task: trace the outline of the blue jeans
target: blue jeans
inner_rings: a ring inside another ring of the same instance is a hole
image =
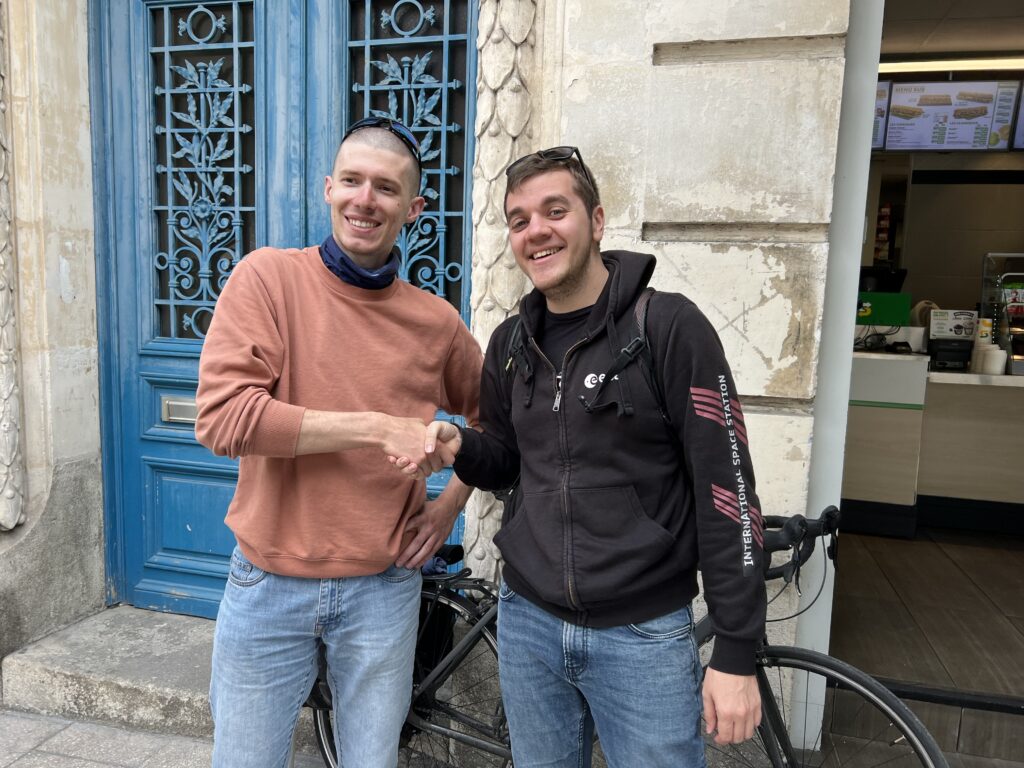
[[[335,735],[340,764],[346,768],[393,768],[397,765],[400,730],[409,709],[421,587],[420,571],[392,567],[378,575],[320,580],[280,576],[266,572],[249,562],[236,546],[231,559],[229,577],[216,622],[210,697],[214,723],[213,768],[285,768],[289,759],[293,733],[302,704],[310,692],[317,673],[317,646],[322,641],[327,651],[329,683],[333,694]]]
[[[702,768],[705,764],[701,724],[701,668],[694,638],[692,613],[689,606],[644,623],[604,629],[582,627],[560,620],[501,585],[498,622],[500,677],[516,768],[589,768],[595,724],[609,768]]]

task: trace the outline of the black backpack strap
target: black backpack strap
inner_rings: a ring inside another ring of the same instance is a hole
[[[593,396],[588,402],[581,394],[579,398],[585,409],[590,412],[598,400],[603,389],[634,360],[640,360],[642,374],[658,405],[659,412],[666,423],[670,423],[662,394],[655,374],[654,361],[648,343],[646,329],[646,320],[650,301],[655,291],[649,287],[643,290],[635,302],[633,314],[636,334],[619,353],[601,379]]]
[[[517,315],[513,323],[507,338],[504,352],[506,380],[509,399],[512,395],[512,384],[517,371],[521,371],[525,382],[529,384],[532,374],[532,370],[524,349],[525,343],[521,316]],[[520,480],[518,476],[509,487],[492,491],[493,496],[505,505],[514,505],[514,498],[519,489]],[[532,386],[527,386],[524,404],[529,407],[532,396]]]
[[[504,357],[506,358],[505,369],[506,373],[514,373],[520,363],[519,357],[522,353],[523,342],[521,329],[522,325],[521,317],[517,315],[507,338]]]
[[[517,315],[513,323],[506,341],[505,352],[505,366],[506,378],[509,389],[509,396],[511,397],[512,383],[517,371],[526,385],[524,397],[524,403],[528,408],[532,401],[533,387],[532,383],[533,373],[531,364],[525,350],[525,337],[521,317]]]
[[[671,427],[671,420],[668,413],[664,396],[659,383],[655,361],[647,339],[647,317],[650,301],[655,292],[654,288],[646,287],[638,298],[634,308],[634,319],[637,327],[638,335],[634,341],[638,341],[640,346],[639,352],[642,373],[657,403],[659,411],[665,423]]]

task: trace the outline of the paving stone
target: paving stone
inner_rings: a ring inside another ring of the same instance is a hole
[[[62,755],[34,751],[13,762],[10,768],[107,768],[108,764]]]
[[[150,757],[158,753],[166,743],[165,739],[154,734],[91,723],[74,723],[36,747],[37,751],[60,755],[129,768],[141,768]]]
[[[70,725],[68,721],[0,710],[0,768],[7,768],[16,760],[59,732]]]

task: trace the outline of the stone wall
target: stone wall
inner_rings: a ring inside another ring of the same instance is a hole
[[[578,144],[601,185],[608,218],[604,245],[658,254],[657,287],[686,293],[702,307],[723,338],[744,402],[765,513],[805,511],[814,400],[848,9],[843,0],[640,0],[627,4],[601,0],[480,0],[477,153],[474,174],[473,329],[483,343],[528,288],[508,250],[501,204],[507,162],[531,150],[563,143]],[[103,605],[103,550],[90,137],[86,0],[4,0],[0,12],[7,25],[8,63],[0,63],[0,97],[8,106],[9,131],[0,135],[10,199],[0,189],[0,215],[14,216],[8,258],[17,257],[16,332],[22,402],[19,445],[25,465],[23,524],[0,537],[0,655]],[[498,521],[498,506],[480,493],[473,501],[466,533],[476,571],[494,573],[496,553],[489,542]]]
[[[477,167],[474,174],[474,263],[473,328],[482,344],[529,287],[514,267],[502,224],[503,164],[529,151],[560,144],[578,145],[599,184],[606,213],[604,246],[656,253],[655,287],[685,293],[700,306],[722,337],[744,404],[764,513],[805,513],[817,367],[849,4],[832,0],[689,0],[685,3],[645,0],[627,4],[605,0],[544,0],[507,3],[485,0],[481,5]],[[466,532],[474,569],[494,572],[495,551],[487,542],[498,524],[496,506],[485,496],[476,500]]]
[[[25,462],[24,524],[0,536],[0,655],[101,608],[104,598],[103,506],[100,461],[94,237],[88,69],[88,30],[85,0],[12,0],[2,4],[11,67],[4,84],[8,113],[13,220],[12,241],[17,260],[17,328],[23,408],[19,434]]]

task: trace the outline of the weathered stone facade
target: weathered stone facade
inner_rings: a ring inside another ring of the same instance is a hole
[[[24,495],[24,460],[21,444],[22,417],[17,318],[17,265],[12,232],[13,210],[11,192],[11,147],[7,116],[8,110],[7,82],[9,67],[7,59],[6,19],[4,3],[0,3],[0,531],[6,531],[25,522]]]
[[[11,65],[3,87],[10,129],[3,141],[11,195],[4,198],[13,224],[11,247],[4,251],[5,268],[17,269],[16,278],[4,273],[5,289],[17,287],[9,312],[5,310],[0,365],[18,366],[9,380],[4,370],[4,429],[17,409],[5,395],[20,386],[24,406],[16,441],[24,460],[24,524],[0,535],[0,656],[59,627],[98,610],[104,603],[103,505],[100,454],[93,201],[89,95],[88,26],[85,0],[8,0],[1,5]],[[14,436],[6,435],[0,457],[5,464]]]
[[[656,287],[686,293],[702,307],[720,333],[744,398],[764,512],[787,514],[806,510],[823,295],[849,6],[837,0],[641,0],[626,4],[603,0],[480,0],[478,39],[477,156],[473,171],[473,332],[483,344],[529,287],[509,253],[502,208],[505,166],[521,154],[556,144],[577,144],[601,185],[607,216],[605,246],[653,252],[659,257]],[[0,127],[0,425],[0,493],[21,489],[26,523],[0,536],[0,654],[102,606],[104,599],[103,515],[99,426],[94,231],[86,0],[3,0],[0,15],[7,23],[10,70],[0,57],[0,101],[9,105],[10,131]],[[491,544],[501,507],[479,493],[471,504],[466,536],[474,571],[494,575],[497,555]],[[2,508],[4,528],[22,518]],[[16,467],[19,447],[26,467],[23,483]],[[17,421],[19,385],[25,406]]]
[[[682,292],[697,302],[720,333],[744,400],[763,509],[774,514],[805,512],[818,352],[848,16],[848,4],[819,0],[715,3],[642,1],[628,5],[607,0],[501,2],[486,0],[481,4],[477,166],[474,171],[474,262],[473,329],[482,344],[529,287],[513,264],[503,225],[504,166],[529,151],[560,144],[578,145],[598,180],[606,213],[605,247],[653,252],[660,262],[653,281],[658,288]],[[495,573],[490,539],[498,524],[496,505],[484,496],[475,499],[467,531],[474,569]]]

